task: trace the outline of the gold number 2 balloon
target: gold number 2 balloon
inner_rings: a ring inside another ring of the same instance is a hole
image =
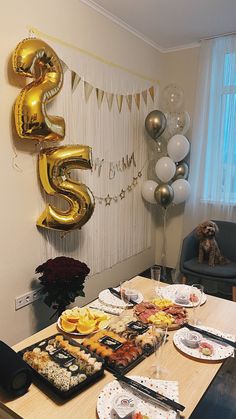
[[[92,214],[94,209],[94,198],[92,193],[86,185],[71,179],[70,174],[70,170],[75,169],[91,169],[91,147],[83,145],[71,145],[44,149],[39,156],[39,174],[42,185],[47,194],[60,196],[66,200],[69,207],[64,211],[49,204],[39,218],[37,222],[38,226],[51,229],[68,231],[69,230],[80,228],[88,221]]]
[[[42,141],[54,141],[63,140],[65,133],[65,122],[63,118],[58,116],[48,116],[46,110],[46,104],[54,98],[59,92],[63,84],[63,73],[59,58],[50,46],[42,40],[30,38],[20,42],[13,53],[13,68],[16,73],[25,77],[29,77],[35,79],[23,89],[16,100],[15,107],[15,121],[17,133],[20,138]]]

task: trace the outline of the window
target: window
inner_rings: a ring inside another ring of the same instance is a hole
[[[206,135],[207,147],[206,145],[205,168],[205,172],[203,192],[203,201],[215,203],[221,203],[236,204],[236,52],[224,52],[220,56],[219,51],[216,47],[212,52],[211,75],[211,82],[208,107],[209,111],[208,116],[208,123]]]

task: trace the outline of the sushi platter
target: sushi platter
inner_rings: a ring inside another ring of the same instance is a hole
[[[128,317],[121,318],[108,326],[108,329],[99,332],[83,340],[83,345],[100,356],[105,361],[105,368],[111,372],[125,374],[132,369],[139,363],[152,353],[158,346],[161,337],[156,334],[154,336],[150,327],[141,323],[131,316],[126,316]]]
[[[104,375],[104,364],[102,359],[95,354],[90,352],[89,350],[73,340],[65,338],[62,334],[56,334],[24,349],[19,352],[23,359],[31,368],[34,375],[42,381],[58,395],[65,399],[80,392],[84,388],[94,383]]]

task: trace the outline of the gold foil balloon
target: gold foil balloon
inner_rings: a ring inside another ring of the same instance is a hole
[[[154,194],[154,195],[156,202],[164,208],[167,208],[172,202],[174,197],[174,193],[173,189],[170,185],[166,184],[162,184],[162,185],[156,187]]]
[[[166,127],[166,118],[164,114],[160,111],[158,110],[154,110],[148,114],[145,120],[145,127],[149,135],[155,140],[157,140],[157,138],[161,136]]]
[[[173,181],[180,179],[187,179],[189,170],[188,165],[186,162],[182,162],[182,163],[177,164],[176,171],[174,177],[173,176]]]
[[[91,148],[87,146],[79,145],[64,146],[51,148],[46,149],[39,154],[39,174],[42,185],[45,191],[50,195],[56,195],[66,200],[70,208],[64,211],[49,204],[39,218],[37,222],[37,226],[51,229],[67,231],[80,228],[90,219],[94,210],[94,198],[92,193],[87,186],[70,178],[70,170],[75,169],[91,169]]]
[[[16,101],[14,110],[15,114],[15,121],[17,133],[20,138],[42,141],[54,141],[63,140],[65,133],[65,122],[63,118],[58,116],[48,116],[46,110],[46,104],[54,98],[59,92],[63,84],[63,73],[59,58],[50,46],[42,40],[36,39],[24,39],[17,46],[13,54],[13,70],[21,76],[33,78],[34,80],[24,88],[23,88]]]

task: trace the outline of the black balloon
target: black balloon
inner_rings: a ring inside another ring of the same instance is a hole
[[[145,120],[145,126],[146,130],[151,137],[155,140],[163,133],[166,127],[166,125],[167,121],[165,116],[162,112],[158,110],[154,110],[148,114]]]

